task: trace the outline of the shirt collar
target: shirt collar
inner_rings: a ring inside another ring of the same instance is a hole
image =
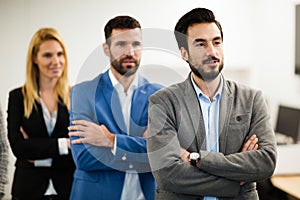
[[[123,89],[123,87],[113,74],[109,68],[108,74],[112,84],[114,88],[116,87],[120,87],[120,85]],[[129,90],[133,90],[138,87],[138,74],[136,73],[134,78],[132,82],[129,87]]]
[[[192,77],[192,72],[190,75],[190,78],[192,82],[192,84],[196,92],[198,98],[202,97],[206,97],[207,99],[207,97],[198,86],[197,86]],[[220,99],[223,87],[224,81],[224,79],[222,75],[220,75],[221,78],[219,86],[215,95],[213,99],[216,100]]]

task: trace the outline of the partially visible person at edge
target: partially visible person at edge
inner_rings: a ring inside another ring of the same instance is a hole
[[[68,63],[65,45],[62,38],[56,30],[52,28],[40,28],[34,35],[30,43],[28,51],[26,69],[26,83],[21,87],[13,90],[9,92],[8,113],[8,137],[12,151],[16,158],[15,169],[11,192],[13,200],[39,200],[54,199],[65,200],[69,199],[75,166],[70,151],[70,142],[67,128],[69,124],[70,87],[68,81]]]
[[[4,119],[1,106],[0,107],[0,200],[2,200],[5,194],[5,186],[8,182],[7,168],[8,166],[8,150],[7,137],[7,133]]]
[[[72,144],[72,153],[77,167],[75,172],[73,186],[71,194],[71,199],[107,200],[150,200],[154,199],[155,189],[155,182],[150,169],[146,149],[146,132],[148,121],[148,97],[161,87],[151,83],[137,73],[140,63],[142,48],[142,32],[140,24],[137,20],[129,16],[118,16],[108,21],[104,29],[106,41],[103,45],[104,52],[110,60],[110,68],[105,72],[98,75],[95,79],[78,84],[72,88],[71,97],[71,107],[70,118],[72,123],[69,128]]]
[[[212,200],[232,199],[239,200],[254,200],[259,199],[255,182],[270,177],[273,173],[276,163],[276,148],[275,137],[265,101],[261,92],[228,80],[221,73],[224,64],[223,47],[223,33],[220,23],[216,20],[212,11],[204,8],[197,8],[190,11],[180,18],[175,27],[175,36],[183,59],[189,64],[191,72],[185,81],[161,90],[150,97],[149,110],[149,123],[147,147],[150,162],[157,185],[156,199],[167,200],[193,200],[197,199]]]

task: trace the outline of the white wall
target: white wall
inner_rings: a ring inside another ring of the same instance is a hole
[[[0,102],[4,111],[7,107],[7,97],[9,90],[22,85],[25,79],[25,62],[29,41],[36,30],[41,27],[50,26],[57,28],[66,41],[69,58],[69,75],[72,85],[76,82],[79,72],[90,72],[83,67],[87,65],[86,58],[100,54],[97,63],[109,63],[103,55],[100,48],[96,49],[103,41],[103,27],[107,20],[117,15],[126,14],[136,17],[141,23],[144,28],[161,29],[172,31],[178,19],[185,13],[195,7],[206,7],[214,11],[224,30],[225,66],[225,74],[232,78],[262,90],[267,98],[274,123],[278,104],[282,103],[300,107],[300,76],[294,75],[294,50],[295,34],[294,5],[300,1],[293,0],[184,0],[147,0],[143,1],[137,0],[122,1],[118,0],[103,1],[95,0],[54,0],[50,1],[40,0],[0,0],[0,79],[1,83],[0,92]],[[144,55],[144,61],[147,65],[163,63],[165,67],[173,67],[181,76],[185,76],[188,68],[180,67],[184,64],[176,54],[176,49],[173,53],[155,54],[154,60],[151,53]],[[158,73],[163,77],[167,77],[171,74]],[[11,170],[13,165],[13,156],[10,163]],[[13,173],[10,169],[10,180]],[[10,184],[7,189],[8,194],[10,190]],[[98,70],[96,65],[92,70]],[[104,68],[99,65],[99,70]],[[91,72],[88,76],[95,75]]]

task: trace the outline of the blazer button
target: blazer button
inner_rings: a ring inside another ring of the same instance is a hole
[[[236,119],[237,121],[241,121],[242,120],[241,116],[237,116]]]
[[[124,161],[127,159],[125,155],[123,155],[121,159]]]
[[[129,168],[132,169],[133,167],[133,165],[131,164],[129,164]]]

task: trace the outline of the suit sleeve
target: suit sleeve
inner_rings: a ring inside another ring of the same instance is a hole
[[[205,155],[201,160],[200,169],[217,176],[224,177],[232,180],[250,182],[261,180],[270,177],[273,173],[276,163],[276,151],[275,138],[273,130],[270,123],[270,118],[268,114],[267,107],[265,103],[261,92],[257,92],[252,101],[253,102],[249,132],[249,136],[253,134],[257,134],[259,149],[254,151],[248,151],[240,153],[235,153],[227,155],[220,153],[212,153],[202,152],[201,154]],[[229,140],[234,138],[228,138]]]
[[[93,146],[88,144],[79,144],[71,145],[73,157],[77,167],[79,169],[87,171],[108,170],[121,170],[119,171],[135,170],[139,172],[150,170],[148,159],[146,152],[146,141],[144,138],[118,134],[116,134],[117,140],[117,148],[115,156],[110,148]],[[90,121],[99,124],[95,112],[95,94],[96,84],[93,86],[89,85],[91,82],[80,84],[73,87],[71,93],[71,102],[70,121],[77,119]],[[77,139],[79,137],[71,137],[71,140]],[[114,133],[111,129],[110,131]]]
[[[160,188],[161,189],[177,193],[204,196],[232,197],[238,194],[240,187],[239,182],[234,181],[210,174],[187,163],[182,162],[180,158],[180,145],[177,134],[176,115],[173,108],[172,103],[167,104],[166,102],[172,98],[165,98],[155,94],[150,97],[149,112],[149,125],[147,145],[149,160],[153,174]]]

